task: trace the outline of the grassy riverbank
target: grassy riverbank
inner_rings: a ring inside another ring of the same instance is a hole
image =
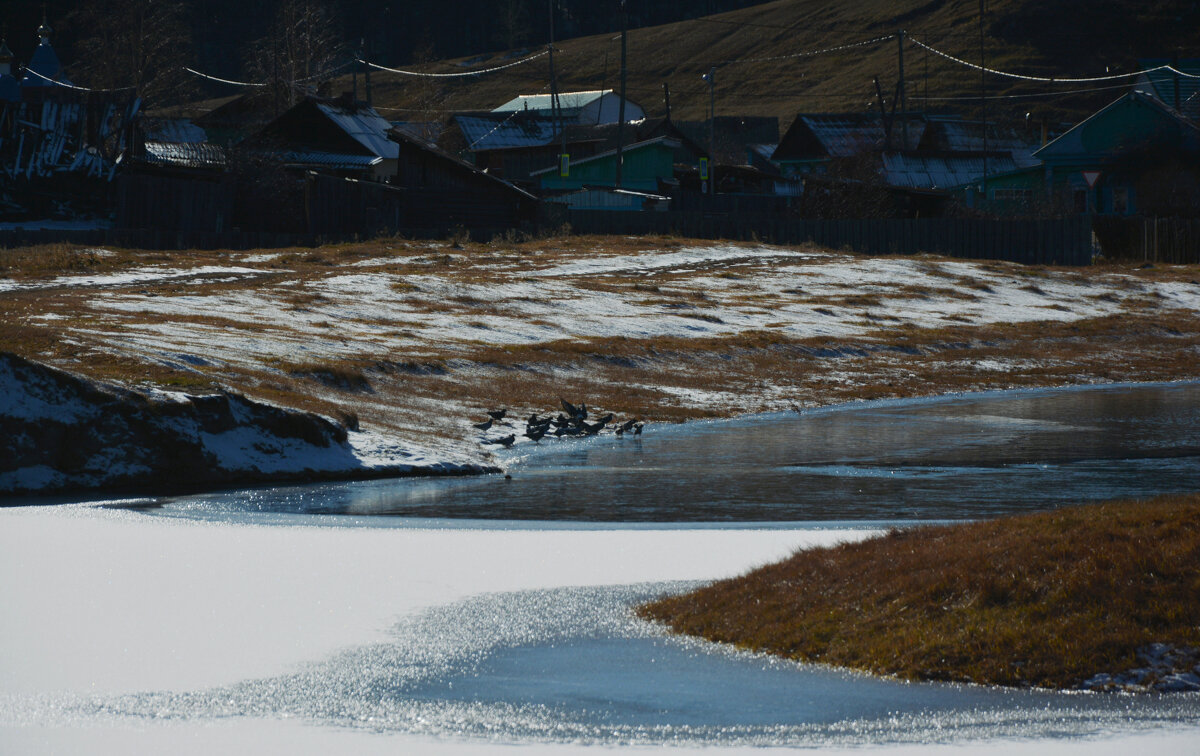
[[[1149,643],[1200,645],[1200,494],[1072,507],[1046,513],[900,531],[863,542],[802,551],[788,559],[684,595],[666,598],[638,609],[640,616],[665,623],[678,632],[800,660],[814,661],[914,679],[954,680],[1022,686],[1073,687],[1097,672],[1120,672],[1137,666],[1136,651]]]

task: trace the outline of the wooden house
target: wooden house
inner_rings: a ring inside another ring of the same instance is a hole
[[[680,146],[679,142],[664,136],[627,145],[623,149],[622,183],[620,188],[649,193],[660,193],[663,186],[674,182],[675,153]],[[548,193],[578,190],[587,187],[616,187],[617,150],[613,149],[568,164],[567,176],[562,176],[558,166],[533,172],[532,177],[539,180],[542,191]]]
[[[384,181],[397,172],[398,144],[388,136],[392,129],[391,124],[373,109],[347,96],[334,100],[309,96],[290,108],[240,145],[242,149],[301,172],[309,170],[356,179]]]
[[[387,182],[404,193],[402,228],[445,232],[456,228],[497,230],[530,226],[537,220],[539,202],[533,194],[464,161],[446,153],[425,141],[400,130],[392,130],[389,135],[397,149],[396,170]]]

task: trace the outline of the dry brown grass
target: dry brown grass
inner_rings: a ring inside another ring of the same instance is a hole
[[[1149,643],[1200,644],[1200,493],[1067,508],[1051,512],[975,523],[897,531],[864,542],[798,552],[789,559],[684,595],[666,598],[638,609],[643,617],[668,624],[675,631],[800,660],[816,661],[909,678],[1069,688],[1100,671],[1122,671],[1135,666],[1135,650]]]

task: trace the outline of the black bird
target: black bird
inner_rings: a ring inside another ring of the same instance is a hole
[[[524,435],[536,443],[540,441],[546,434],[546,427],[541,427],[536,429],[527,429]]]
[[[515,434],[510,434],[510,435],[500,438],[483,441],[484,444],[501,445],[507,448],[512,446],[515,441]]]
[[[551,419],[550,422],[554,424],[556,428],[564,427],[570,424],[570,420],[560,412],[557,417]]]
[[[532,413],[527,420],[527,426],[537,426],[549,422],[549,418],[544,419],[538,418],[537,413]]]
[[[603,422],[597,422],[593,424],[583,422],[582,425],[585,435],[596,435],[607,425]]]
[[[622,433],[631,430],[638,421],[636,418],[629,420],[622,424],[617,430]]]
[[[569,417],[576,417],[579,413],[579,409],[564,399],[560,397],[560,401],[563,409]]]
[[[507,411],[506,409],[499,409],[501,410],[489,411],[486,413],[493,419],[497,421],[503,420],[506,415]]]
[[[606,425],[614,419],[614,415],[611,413],[609,413],[604,416],[597,421]]]
[[[489,430],[492,426],[494,421],[490,418],[488,421],[480,423],[473,424],[473,428],[474,427],[480,430],[485,431]]]
[[[644,427],[644,423],[638,423],[633,426],[633,431],[634,435],[641,435],[642,431]]]

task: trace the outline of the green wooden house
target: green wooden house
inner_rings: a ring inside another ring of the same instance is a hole
[[[1115,215],[1154,214],[1193,214],[1200,205],[1200,128],[1151,93],[1133,90],[1057,137],[1033,154],[1043,163],[1038,167],[996,174],[958,188],[960,193],[971,205],[997,212],[1021,211]]]
[[[659,137],[623,147],[622,188],[636,191],[656,193],[660,191],[660,182],[673,181],[674,158],[676,149],[680,147],[680,142],[666,137]],[[566,177],[561,175],[558,166],[532,172],[529,176],[538,181],[543,192],[560,192],[588,187],[616,187],[616,150],[611,150],[569,163]]]

